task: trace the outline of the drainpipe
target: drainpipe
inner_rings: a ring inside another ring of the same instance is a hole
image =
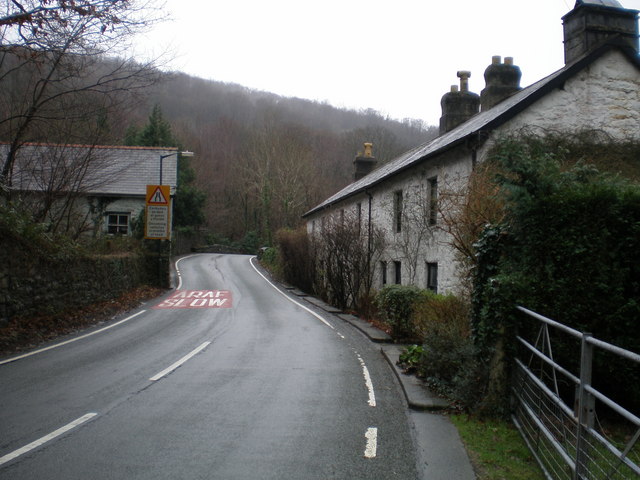
[[[367,264],[367,272],[371,280],[373,277],[371,271],[372,244],[372,195],[369,190],[365,190],[365,194],[367,195],[368,199],[368,241]],[[368,286],[370,289],[371,285]]]

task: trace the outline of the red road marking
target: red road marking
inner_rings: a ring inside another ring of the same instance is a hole
[[[232,295],[230,291],[222,290],[178,290],[153,308],[158,309],[201,308],[232,308]]]

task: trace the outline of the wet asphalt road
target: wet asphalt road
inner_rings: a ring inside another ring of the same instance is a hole
[[[179,260],[179,289],[142,307],[136,311],[62,341],[97,332],[71,343],[7,363],[0,363],[0,479],[394,479],[416,479],[414,448],[405,405],[391,371],[377,347],[349,325],[308,305],[300,307],[301,300],[277,289],[262,277],[249,256],[201,254]]]

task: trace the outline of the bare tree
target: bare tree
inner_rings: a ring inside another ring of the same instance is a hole
[[[308,138],[312,135],[305,129],[294,126],[281,124],[274,118],[266,118],[260,128],[254,129],[249,137],[246,154],[242,161],[242,177],[245,183],[245,191],[249,192],[262,237],[270,243],[273,232],[283,227],[291,228],[300,224],[300,218],[309,204],[309,192],[315,190],[314,184],[317,180],[312,152],[308,144]]]
[[[130,103],[132,94],[156,82],[160,76],[152,62],[142,65],[129,60],[116,59],[128,46],[127,40],[158,19],[150,18],[149,0],[78,0],[71,2],[63,0],[27,0],[20,3],[12,0],[0,17],[0,137],[10,144],[1,163],[0,186],[11,187],[11,176],[17,153],[24,143],[30,141],[53,141],[64,144],[74,139],[94,138],[97,131],[108,132],[108,118],[111,113]]]
[[[463,270],[461,278],[467,280],[466,288],[470,290],[471,272],[476,263],[475,243],[486,226],[500,223],[504,217],[504,202],[498,194],[499,188],[494,180],[497,172],[496,166],[487,161],[476,166],[466,181],[449,182],[442,186],[439,193],[438,206],[439,221],[437,227],[448,234],[449,244],[456,252],[459,264]]]
[[[77,202],[80,198],[110,182],[116,181],[125,168],[125,164],[118,165],[107,155],[108,150],[89,147],[71,148],[67,145],[45,144],[28,145],[22,147],[16,159],[16,174],[13,179],[15,188],[20,191],[20,195],[15,196],[12,200],[21,210],[30,212],[33,221],[45,225],[49,233],[61,233],[76,238],[82,233],[91,229],[96,225],[95,218],[101,218],[100,212],[92,212],[92,208],[86,208],[85,201]],[[4,145],[0,152],[9,147]]]

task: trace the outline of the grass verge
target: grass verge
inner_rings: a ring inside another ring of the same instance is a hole
[[[466,448],[475,470],[478,480],[544,480],[545,478],[541,470],[525,444],[518,431],[511,423],[503,420],[482,420],[468,415],[461,414],[449,416],[456,427]]]

